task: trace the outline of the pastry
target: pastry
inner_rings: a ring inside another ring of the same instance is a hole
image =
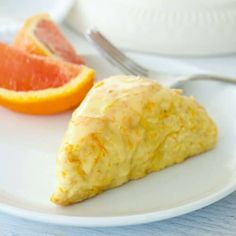
[[[115,76],[95,84],[82,103],[75,111],[70,122],[57,158],[57,187],[51,199],[55,204],[64,205],[76,203],[96,195],[104,191],[121,185],[131,180],[142,178],[149,173],[160,170],[174,164],[182,162],[189,157],[199,154],[213,148],[217,142],[217,127],[202,106],[198,104],[194,98],[181,95],[181,90],[164,88],[154,81],[144,78],[132,76]]]

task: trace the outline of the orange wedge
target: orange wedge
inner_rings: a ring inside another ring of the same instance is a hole
[[[77,106],[82,100],[93,84],[94,72],[93,70],[83,65],[78,65],[58,60],[29,54],[10,46],[0,43],[0,104],[15,111],[31,114],[51,114],[61,112]]]
[[[49,57],[62,59],[69,62],[77,64],[84,64],[84,60],[78,55],[72,46],[67,40],[59,29],[50,18],[48,14],[40,14],[33,16],[26,20],[23,26],[16,35],[14,40],[13,45],[20,49],[21,49],[30,53]]]

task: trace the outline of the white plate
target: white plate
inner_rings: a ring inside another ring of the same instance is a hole
[[[71,112],[54,116],[28,116],[19,114],[0,108],[0,210],[14,215],[32,220],[65,225],[90,226],[115,226],[137,224],[161,220],[187,213],[208,205],[226,196],[236,189],[236,125],[235,121],[236,113],[236,87],[232,85],[213,82],[193,82],[185,85],[186,92],[196,97],[207,109],[218,125],[220,132],[219,145],[212,151],[188,160],[183,163],[152,174],[140,180],[131,182],[118,188],[111,190],[91,199],[69,207],[59,207],[49,202],[49,197],[53,190],[55,178],[54,174],[56,153],[71,114]],[[117,73],[99,58],[94,56],[87,59],[91,64],[95,63],[99,75],[105,69],[107,74]],[[152,57],[142,57],[142,61],[154,67],[156,62]],[[168,63],[169,68],[174,67],[173,63]],[[181,67],[185,72],[188,68]]]

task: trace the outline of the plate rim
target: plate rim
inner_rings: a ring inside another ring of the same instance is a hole
[[[140,214],[136,214],[120,216],[93,217],[87,216],[82,217],[80,216],[71,216],[41,213],[34,211],[12,206],[4,203],[0,203],[0,212],[12,215],[13,216],[32,221],[51,224],[56,225],[68,226],[91,227],[110,227],[125,226],[142,224],[160,221],[172,218],[186,214],[200,209],[210,205],[224,198],[232,193],[236,190],[236,179],[235,182],[231,182],[219,191],[205,197],[183,205],[166,210],[156,211]]]

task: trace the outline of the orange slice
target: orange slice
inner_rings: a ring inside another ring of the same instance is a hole
[[[26,20],[23,26],[16,35],[14,40],[13,45],[20,49],[21,49],[30,53],[44,56],[48,56],[54,58],[59,58],[75,64],[84,64],[84,60],[78,55],[72,46],[67,40],[62,33],[50,18],[48,14],[39,14],[34,16],[33,16]]]
[[[32,114],[51,114],[61,112],[76,106],[80,103],[93,84],[94,72],[93,70],[83,65],[79,65],[29,54],[10,46],[0,43],[0,104],[15,111]]]

